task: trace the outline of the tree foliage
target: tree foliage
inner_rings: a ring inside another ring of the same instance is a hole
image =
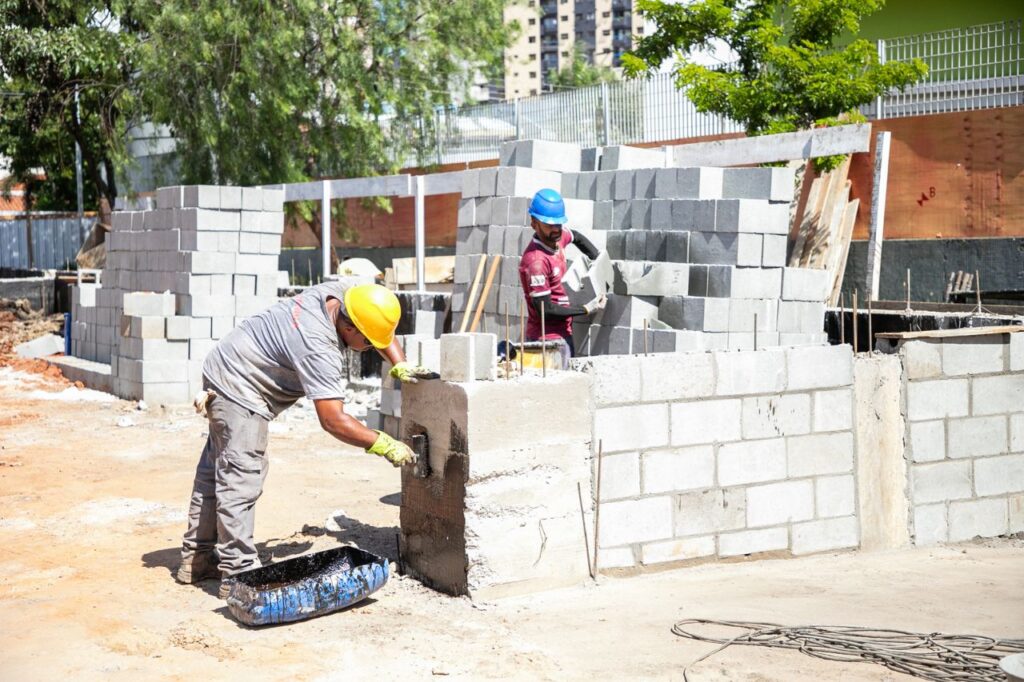
[[[588,60],[581,43],[577,42],[574,45],[572,58],[569,64],[559,70],[550,70],[547,75],[547,80],[555,89],[584,87],[599,84],[603,82],[613,82],[619,79],[617,74],[611,67],[595,65]]]
[[[0,0],[0,154],[10,158],[11,179],[26,184],[28,203],[42,208],[69,209],[75,205],[74,161],[76,141],[82,149],[85,197],[88,205],[94,206],[101,198],[109,208],[117,195],[116,170],[125,158],[125,130],[130,121],[133,97],[129,87],[133,70],[132,58],[137,42],[130,13],[122,3],[85,0]],[[75,95],[80,113],[76,116]]]
[[[633,78],[649,73],[673,57],[676,61],[673,67],[677,87],[685,89],[699,111],[722,114],[744,125],[750,135],[785,132],[859,119],[858,107],[894,88],[904,88],[925,74],[926,68],[922,61],[879,63],[874,45],[856,37],[862,18],[882,8],[885,0],[699,0],[687,5],[651,0],[636,0],[635,9],[658,24],[657,32],[641,38],[636,49],[623,57],[624,71]],[[738,62],[711,67],[696,64],[691,54],[712,47],[717,40],[726,43],[738,56]]]

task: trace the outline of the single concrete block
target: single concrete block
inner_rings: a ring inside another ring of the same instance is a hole
[[[974,477],[976,493],[980,496],[1004,495],[1024,492],[1024,453],[1006,456],[981,458],[974,460]]]
[[[713,536],[699,537],[648,543],[641,546],[641,563],[645,565],[653,565],[661,563],[694,559],[714,555],[715,551],[715,542]]]
[[[1009,371],[1014,372],[1024,371],[1024,334],[1017,332],[1008,335],[1009,337],[1008,347]]]
[[[643,454],[643,494],[652,494],[714,487],[715,471],[715,459],[713,447],[709,445],[692,447],[650,451]]]
[[[915,462],[935,462],[946,459],[946,424],[944,420],[938,420],[931,422],[912,422],[909,426],[909,451],[911,459]]]
[[[723,489],[718,488],[697,492],[683,493],[675,497],[676,501],[675,525],[674,532],[677,537],[707,534],[744,528],[746,519],[746,503],[745,488]]]
[[[942,353],[943,345],[940,339],[914,339],[903,342],[900,346],[900,352],[907,379],[914,380],[938,377],[942,375]]]
[[[480,186],[479,180],[480,170],[470,170],[462,171],[461,175],[462,185],[461,195],[463,200],[471,198],[475,198],[480,196],[479,190]]]
[[[496,189],[496,196],[532,198],[537,191],[547,188],[556,188],[561,186],[560,175],[556,172],[534,168],[514,167],[503,167],[498,169]]]
[[[220,209],[220,189],[218,186],[206,185],[193,185],[183,187],[182,192],[182,206],[185,208],[197,208]]]
[[[983,415],[1020,412],[1024,401],[1024,374],[1017,373],[988,377],[975,377],[971,379],[972,403],[972,415]]]
[[[720,396],[731,395],[745,395],[759,393],[777,393],[786,389],[786,351],[779,349],[765,349],[754,351],[720,352],[714,354],[717,368],[717,378],[715,394]],[[813,387],[809,386],[792,385],[792,368],[790,374],[790,390],[801,390]]]
[[[191,338],[191,322],[192,318],[180,316],[171,316],[166,319],[166,338],[173,340],[184,340]]]
[[[564,199],[566,213],[573,231],[581,231],[585,233],[595,229],[594,224],[594,202],[588,200]],[[522,213],[526,215],[528,204],[524,209]]]
[[[854,446],[852,433],[848,432],[827,434],[814,434],[787,438],[787,469],[789,477],[797,477],[847,473],[853,471]]]
[[[792,551],[794,555],[799,555],[839,549],[856,548],[860,543],[857,518],[848,517],[794,524],[792,528]]]
[[[732,279],[735,268],[728,265],[706,265],[707,276],[706,289],[706,296],[714,298],[727,298],[732,296]]]
[[[647,404],[600,408],[596,411],[594,437],[603,443],[604,452],[613,452],[651,448],[664,447],[669,445],[669,407],[665,404]]]
[[[855,481],[853,475],[815,477],[815,487],[816,517],[821,518],[829,518],[854,515],[856,511],[855,506]]]
[[[784,394],[777,395],[750,397],[742,398],[742,439],[755,439],[807,434],[810,430],[811,412],[811,398],[809,394]]]
[[[649,360],[628,356],[605,356],[592,358],[581,358],[573,360],[570,365],[571,369],[593,376],[593,399],[598,407],[618,404],[639,402],[641,398],[641,376],[640,367]]]
[[[457,214],[457,227],[463,227],[472,226],[476,224],[476,201],[472,198],[463,198],[459,203]]]
[[[610,502],[601,506],[601,520],[598,544],[600,548],[610,547],[671,538],[673,529],[673,505],[672,496],[661,496],[615,502]]]
[[[612,455],[606,455],[602,457],[601,497],[602,502],[628,498],[638,497],[640,493],[640,456],[636,451]]]
[[[1001,454],[1008,452],[1008,420],[1006,415],[996,415],[996,416],[953,419],[948,420],[948,457],[952,459]]]
[[[741,485],[786,479],[786,439],[776,439],[745,441],[720,445],[718,453],[718,482],[720,486]]]
[[[923,505],[914,507],[914,536],[913,541],[915,546],[926,546],[948,541],[949,536],[946,504],[939,504]]]
[[[712,167],[685,167],[677,169],[677,183],[675,196],[679,198],[698,199],[721,199],[723,186],[723,169]]]
[[[650,227],[651,201],[647,199],[633,199],[630,203],[630,211],[629,215],[630,227],[633,230],[645,230]],[[640,260],[644,257],[641,255]]]
[[[62,336],[46,333],[30,341],[18,344],[13,349],[16,356],[24,358],[41,358],[60,353],[64,353],[65,349],[65,342]]]
[[[788,390],[799,390],[850,386],[853,382],[852,347],[848,345],[792,348],[785,351],[788,373]]]
[[[690,262],[690,253],[689,242],[691,233],[685,232],[668,232],[665,236],[665,260],[669,262],[686,263]]]
[[[634,188],[634,179],[635,171],[631,170],[616,170],[614,174],[613,199],[618,200],[631,200],[635,197]]]
[[[763,265],[761,258],[763,253],[763,235],[757,234],[738,234],[736,240],[736,255],[735,262],[737,266],[758,267]]]
[[[441,377],[442,381],[467,382],[479,380],[492,380],[496,378],[497,370],[497,357],[496,353],[497,337],[493,334],[446,334],[441,337],[440,347]]]
[[[794,301],[780,301],[778,307],[778,315],[777,328],[780,333],[813,333],[820,332],[824,327],[825,303]]]
[[[585,171],[576,175],[576,199],[596,201],[596,173],[592,171]]]
[[[814,485],[812,480],[802,480],[747,487],[746,511],[748,528],[754,528],[808,520],[814,518]]]
[[[629,230],[631,227],[631,220],[630,213],[632,200],[617,200],[612,202],[613,204],[612,225],[611,229],[616,230]]]
[[[704,397],[712,394],[714,387],[714,369],[712,355],[705,353],[673,353],[665,356],[638,358],[639,372],[642,382],[641,399],[646,402],[670,401]],[[672,405],[673,433],[673,444],[687,444],[677,439],[676,424],[681,420],[694,420],[693,415],[680,405]],[[737,407],[733,401],[716,401],[722,407]],[[687,427],[683,426],[677,437],[685,439],[684,433],[688,433]],[[620,374],[616,380],[621,383],[626,380],[626,375]],[[685,405],[697,406],[702,403],[686,403]],[[711,441],[692,441],[688,442],[711,442]]]
[[[628,568],[636,565],[637,561],[634,555],[632,547],[620,547],[616,548],[602,549],[598,557],[597,563],[597,567],[601,569]]]
[[[645,320],[653,320],[658,318],[658,303],[656,298],[652,297],[630,296],[622,296],[613,294],[608,296],[607,304],[604,310],[592,316],[593,323],[605,326],[641,328]]]
[[[689,231],[713,232],[716,228],[716,202],[712,200],[700,200],[679,199],[671,201],[671,229]]]
[[[820,391],[813,393],[813,416],[812,431],[817,432],[842,431],[853,429],[853,394],[852,389],[838,389],[840,390]]]
[[[910,421],[920,421],[950,417],[962,417],[968,415],[968,387],[969,383],[967,379],[943,379],[941,380],[920,381],[908,382],[906,391],[907,417]],[[976,401],[974,412],[978,413]],[[988,414],[984,410],[979,414]],[[975,389],[977,395],[977,383]]]
[[[660,149],[649,149],[622,145],[620,146],[608,146],[603,149],[601,160],[601,170],[640,169],[665,168],[666,163],[666,153]]]
[[[943,339],[942,345],[943,375],[952,376],[1005,372],[1005,363],[1008,335],[991,335],[987,336],[964,337],[959,339]]]
[[[284,211],[285,195],[285,189],[280,189],[267,188],[262,190],[261,195],[262,200],[261,211],[268,212],[275,214],[280,214]]]
[[[175,301],[175,295],[168,293],[131,292],[124,295],[123,300],[123,311],[126,316],[167,316],[174,315]]]
[[[782,282],[782,268],[744,268],[738,267],[733,270],[731,281],[731,296],[735,298],[752,299],[764,299],[779,298],[781,294]]]
[[[949,542],[957,542],[978,537],[994,537],[1007,534],[1008,525],[1008,511],[1006,499],[983,499],[959,502],[952,502],[949,506],[948,514],[949,518]]]
[[[787,261],[788,237],[785,235],[779,235],[765,234],[762,238],[763,244],[761,261],[763,266],[768,267],[782,267],[786,265]]]
[[[800,268],[785,268],[783,272],[783,282],[782,299],[788,301],[802,301],[825,302],[829,294],[828,272],[824,270]]]
[[[724,533],[719,536],[719,557],[725,557],[752,554],[769,551],[786,549],[789,545],[788,533],[786,528],[770,528],[768,529],[754,530],[731,533]]]
[[[789,206],[784,204],[769,204],[769,202],[741,199],[715,201],[716,208],[715,230],[719,232],[735,232],[779,235],[786,236],[789,230]]]
[[[794,190],[794,168],[782,167],[784,168],[724,168],[723,173],[723,197],[739,199],[768,199],[778,202],[788,202],[792,201]]]
[[[220,189],[220,208],[223,210],[242,210],[242,188],[235,186],[222,186]]]
[[[965,461],[946,461],[926,464],[912,465],[911,470],[912,489],[911,502],[915,505],[959,499],[972,498],[971,462]]]
[[[520,140],[503,143],[500,150],[500,166],[516,166],[568,173],[580,172],[581,168],[582,149],[575,144],[533,139],[531,140]],[[560,185],[549,185],[556,188]]]

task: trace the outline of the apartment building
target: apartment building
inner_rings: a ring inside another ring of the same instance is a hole
[[[632,11],[632,0],[520,0],[505,7],[504,18],[506,23],[517,21],[521,29],[516,41],[505,53],[504,93],[506,100],[540,94],[549,90],[547,75],[568,65],[578,44],[590,63],[616,68],[620,66],[621,55],[632,48],[634,37],[644,34],[644,21]]]

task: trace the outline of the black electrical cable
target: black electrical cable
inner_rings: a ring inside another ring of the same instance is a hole
[[[768,623],[698,619],[686,619],[673,624],[672,631],[675,635],[701,641],[720,644],[718,648],[688,664],[683,672],[684,681],[688,682],[687,669],[734,644],[739,644],[794,649],[818,658],[847,662],[874,662],[892,670],[936,682],[1005,682],[1005,675],[999,668],[999,660],[1008,655],[1024,652],[1024,639],[999,639],[985,636],[935,633],[919,633],[888,629],[845,626],[785,626]],[[685,628],[692,625],[706,625],[741,629],[746,632],[729,639],[699,635]]]

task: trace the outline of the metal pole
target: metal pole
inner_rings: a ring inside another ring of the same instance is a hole
[[[879,39],[877,45],[879,64],[886,64],[885,43],[885,39]],[[883,96],[879,95],[876,99],[876,120],[882,119],[883,115]]]
[[[415,250],[417,286],[419,291],[426,291],[425,282],[425,224],[424,177],[422,175],[414,177],[415,187]]]
[[[606,146],[610,144],[610,103],[609,92],[607,83],[603,82],[600,84],[601,90],[603,117],[603,125],[602,146]]]
[[[513,102],[513,110],[515,134],[515,139],[517,140],[521,138],[520,120],[520,101],[517,97]]]
[[[871,206],[866,287],[868,301],[878,300],[880,278],[882,247],[884,236],[884,221],[891,136],[890,132],[879,132],[876,136],[874,174],[874,189]]]
[[[332,246],[331,232],[330,228],[331,224],[331,194],[329,181],[325,180],[322,183],[321,214],[322,266],[323,277],[331,272],[331,263],[330,250]],[[313,285],[311,273],[311,278],[310,285]]]
[[[82,245],[85,241],[84,214],[84,198],[82,164],[82,154],[81,147],[76,139],[75,146],[75,165],[77,208],[79,233]],[[79,93],[76,85],[75,94],[75,113],[76,123],[80,129]]]

